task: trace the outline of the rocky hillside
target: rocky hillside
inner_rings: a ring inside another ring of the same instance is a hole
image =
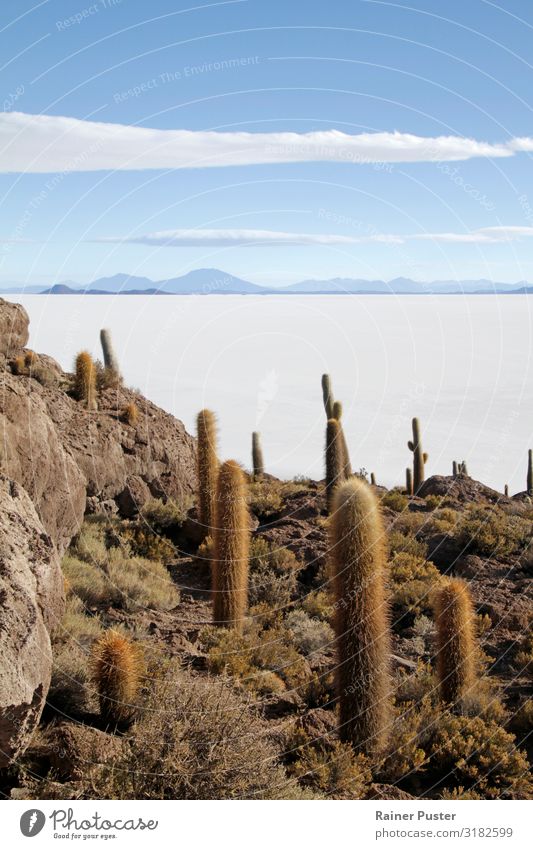
[[[0,652],[0,758],[4,763],[23,749],[42,710],[51,676],[51,656],[48,632],[62,614],[64,601],[59,560],[79,529],[86,513],[131,516],[148,498],[175,498],[183,501],[195,487],[195,444],[181,423],[138,394],[119,384],[99,391],[98,411],[88,412],[72,394],[73,379],[51,357],[28,350],[29,320],[24,308],[0,299],[0,389],[1,461],[0,582],[2,594],[2,622]],[[138,413],[135,424],[125,424],[120,412],[133,403]]]

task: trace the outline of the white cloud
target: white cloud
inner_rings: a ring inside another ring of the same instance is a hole
[[[276,245],[281,246],[331,245],[348,245],[371,241],[397,241],[398,237],[378,234],[366,237],[356,237],[333,234],[297,233],[263,230],[240,229],[178,229],[128,237],[103,237],[93,241],[135,244],[154,246],[187,247],[205,246],[216,247]]]
[[[103,237],[91,241],[102,243],[113,243],[168,247],[226,247],[269,246],[307,246],[311,245],[334,246],[347,246],[364,243],[402,244],[410,240],[418,240],[448,243],[499,243],[518,240],[522,237],[533,237],[533,227],[505,225],[482,228],[466,233],[445,232],[410,234],[374,234],[362,237],[345,235],[313,233],[297,233],[278,231],[243,229],[178,229],[124,237],[117,236]]]
[[[335,130],[304,133],[286,132],[260,133],[153,129],[135,126],[81,120],[67,117],[10,112],[0,114],[0,173],[16,172],[45,173],[71,171],[126,170],[196,168],[259,164],[321,161],[355,163],[398,163],[465,160],[477,157],[510,157],[517,151],[533,150],[533,138],[519,138],[498,145],[459,136],[422,137],[400,132],[363,133],[351,135]]]

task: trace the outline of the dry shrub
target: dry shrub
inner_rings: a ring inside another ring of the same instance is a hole
[[[306,655],[311,654],[332,646],[334,639],[334,632],[327,622],[312,618],[303,609],[295,609],[288,613],[284,623],[286,628],[290,631],[293,640],[299,651]]]
[[[413,554],[403,551],[398,551],[393,557],[390,562],[391,599],[395,616],[401,616],[407,613],[419,614],[432,612],[431,598],[434,589],[442,583],[442,577],[433,563]]]
[[[271,545],[261,537],[256,537],[251,540],[250,551],[249,586],[248,591],[250,606],[264,603],[270,605],[273,609],[278,610],[285,608],[294,596],[297,588],[297,575],[302,566],[294,554],[288,549]]]
[[[122,534],[123,539],[128,545],[133,555],[148,559],[152,561],[158,561],[162,563],[169,563],[175,556],[175,549],[172,543],[167,539],[154,532],[146,527],[132,526],[125,529]]]
[[[519,516],[507,514],[495,507],[470,506],[467,510],[458,524],[455,534],[458,543],[466,550],[488,557],[504,557],[518,553],[527,547],[531,538],[531,522]]]
[[[372,780],[369,762],[365,755],[355,753],[351,745],[334,739],[324,739],[314,740],[298,725],[287,736],[284,743],[286,751],[287,771],[289,775],[297,779],[303,788],[307,788],[324,797],[336,799],[361,799],[366,797]]]
[[[279,513],[283,506],[283,485],[280,481],[268,479],[263,479],[255,481],[251,481],[248,488],[249,494],[249,508],[259,519],[267,519]]]
[[[159,534],[167,533],[177,529],[181,526],[187,517],[187,512],[191,505],[189,499],[185,499],[180,503],[173,499],[169,499],[165,501],[161,499],[149,499],[141,509],[140,514],[142,519],[147,523],[151,530]]]
[[[52,679],[47,699],[53,707],[68,715],[95,707],[95,703],[91,702],[91,693],[88,657],[93,641],[102,633],[102,625],[98,617],[85,615],[83,603],[76,595],[68,595],[65,612],[59,625],[55,630],[52,637],[53,663]]]
[[[401,513],[407,510],[409,504],[409,500],[407,496],[398,490],[390,490],[381,497],[380,501],[381,507],[386,507],[398,513]]]
[[[134,402],[129,402],[126,406],[122,411],[120,417],[123,422],[133,427],[137,423],[139,416],[139,412],[138,408]]]
[[[391,558],[399,552],[403,552],[417,558],[425,559],[427,552],[427,545],[412,535],[398,531],[396,524],[388,535],[388,545]]]
[[[334,607],[332,598],[329,592],[322,590],[316,590],[307,594],[300,602],[301,606],[309,616],[330,623],[334,614]]]
[[[277,799],[298,797],[298,792],[278,762],[278,754],[268,736],[268,730],[247,701],[224,682],[193,678],[175,666],[171,668],[165,678],[155,682],[141,719],[135,724],[127,738],[123,756],[109,768],[102,770],[98,781],[85,788],[85,798],[152,799]]]

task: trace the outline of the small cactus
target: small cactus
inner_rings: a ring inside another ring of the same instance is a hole
[[[241,633],[247,607],[248,589],[248,567],[250,530],[245,479],[241,468],[237,462],[230,460],[221,465],[218,477],[216,499],[216,524],[214,533],[212,569],[213,611],[215,624],[234,629]]]
[[[217,447],[217,436],[216,419],[214,413],[209,410],[202,410],[197,417],[197,464],[198,486],[198,519],[205,536],[212,535],[214,526],[215,503],[218,468]]]
[[[370,482],[372,486],[376,486],[376,480],[375,473],[373,472],[371,472],[370,477]]]
[[[509,488],[508,484],[505,484],[504,489],[504,495],[507,497],[509,497]]]
[[[120,379],[120,369],[112,341],[110,331],[107,329],[101,329],[100,334],[100,338],[104,360],[104,367],[115,375],[117,379]]]
[[[476,666],[476,644],[474,630],[474,615],[469,591],[465,582],[461,579],[453,578],[447,580],[443,587],[437,592],[435,599],[435,615],[437,634],[437,673],[441,698],[445,703],[458,704],[467,693],[475,682]]]
[[[342,438],[341,423],[336,419],[332,418],[327,421],[325,457],[326,471],[326,500],[328,513],[330,513],[333,505],[333,496],[334,490],[338,483],[345,479],[345,457]]]
[[[329,374],[322,374],[322,383],[323,401],[326,414],[328,420],[334,417],[334,403],[332,391],[331,378]]]
[[[134,402],[129,402],[126,406],[122,412],[121,417],[123,421],[127,424],[131,426],[135,425],[137,421],[139,416],[139,412],[138,408]]]
[[[252,432],[252,453],[253,471],[254,477],[259,478],[264,475],[264,462],[260,434],[257,432]]]
[[[458,466],[457,461],[454,460],[452,464],[452,474],[453,478],[456,478],[458,474]]]
[[[87,351],[82,351],[76,356],[75,371],[75,391],[77,399],[84,403],[88,410],[97,410],[96,389],[96,368],[91,356]]]
[[[422,451],[420,431],[420,427],[418,418],[413,418],[412,422],[413,440],[408,442],[408,447],[413,453],[413,486],[414,494],[417,494],[425,478],[425,464],[428,458],[428,454]]]
[[[409,497],[413,495],[413,482],[412,471],[410,467],[406,467],[406,493]]]
[[[90,661],[92,675],[99,697],[101,715],[108,724],[128,723],[135,713],[135,704],[142,672],[142,662],[140,649],[126,637],[114,630],[108,630],[97,639],[93,645]]]
[[[533,493],[533,453],[532,449],[528,449],[528,454],[527,480],[527,494],[531,496]]]
[[[385,533],[377,499],[367,482],[356,476],[336,487],[330,531],[331,572],[334,584],[336,601],[337,669],[337,690],[339,701],[339,733],[341,740],[352,744],[356,750],[374,757],[381,751],[386,741],[390,707],[390,628],[384,587],[385,573]]]

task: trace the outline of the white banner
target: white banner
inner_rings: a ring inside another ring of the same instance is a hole
[[[210,845],[235,849],[270,849],[286,847],[313,849],[329,848],[337,836],[347,849],[364,849],[371,846],[382,847],[477,846],[528,849],[533,845],[531,821],[533,814],[533,803],[526,801],[393,802],[373,801],[305,801],[269,802],[247,801],[71,801],[6,801],[2,808],[2,844],[7,847],[31,846],[38,847],[58,846],[65,842],[98,845],[103,841],[118,846],[197,847]]]

